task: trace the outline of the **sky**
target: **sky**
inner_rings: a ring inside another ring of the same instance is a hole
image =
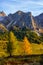
[[[23,11],[24,12],[32,12],[32,16],[33,14],[35,16],[41,14],[39,13],[43,13],[43,0],[0,0],[0,11],[4,11],[7,15],[10,13],[14,13],[19,10]]]

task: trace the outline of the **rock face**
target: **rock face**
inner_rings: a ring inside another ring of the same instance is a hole
[[[36,22],[38,26],[39,32],[39,33],[43,33],[43,13],[41,13],[41,14],[35,17]]]
[[[37,23],[39,27],[43,27],[43,13],[35,17]]]
[[[0,24],[5,24],[5,19],[6,15],[3,11],[1,12],[0,13]]]
[[[19,11],[14,14],[9,14],[8,17],[10,21],[10,22],[7,26],[8,30],[10,28],[8,27],[14,26],[18,26],[20,28],[27,27],[33,30],[34,29],[36,28],[36,24],[34,18],[35,17],[33,17],[31,12],[25,13],[21,11]]]
[[[0,11],[0,16],[6,16],[6,14],[2,11],[1,13]]]
[[[20,11],[15,12],[17,13],[11,14],[10,13],[7,17],[3,12],[0,12],[0,23],[3,24],[4,24],[4,25],[8,30],[12,28],[11,27],[17,26],[17,27],[21,28],[26,27],[32,30],[34,30],[38,32],[43,31],[39,29],[43,28],[43,13],[38,16],[34,17],[34,15],[33,17],[31,12],[27,12],[27,13]]]
[[[7,31],[7,30],[3,23],[4,23],[4,19],[6,16],[6,15],[3,11],[1,12],[0,13],[0,31],[4,32]]]

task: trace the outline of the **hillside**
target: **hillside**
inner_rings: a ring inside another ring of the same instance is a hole
[[[4,32],[8,31],[4,25],[2,24],[0,24],[0,33],[1,31]]]
[[[17,38],[12,31],[9,33],[1,33],[0,36],[1,36],[0,39],[0,57],[4,57],[2,56],[6,57],[10,55],[12,56],[17,55],[18,56],[19,55],[23,56],[24,55],[32,55],[35,54],[33,55],[37,54],[35,55],[39,54],[43,54],[43,42],[39,43],[34,43],[30,42],[26,36],[25,36],[23,40],[18,40]]]

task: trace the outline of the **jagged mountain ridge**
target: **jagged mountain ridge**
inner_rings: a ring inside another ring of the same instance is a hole
[[[31,12],[27,12],[27,13],[21,11],[17,11],[17,12],[13,14],[9,14],[8,16],[3,16],[5,17],[1,20],[0,18],[0,23],[3,24],[4,24],[4,25],[8,30],[12,27],[17,26],[21,28],[26,27],[30,28],[32,30],[39,31],[39,29],[43,27],[43,21],[41,21],[43,18],[43,14],[35,17],[31,15],[33,14]],[[40,19],[40,24],[39,22]],[[2,15],[1,17],[3,17]],[[41,17],[42,17],[42,18],[41,19]]]
[[[41,14],[35,17],[36,21],[38,24],[38,26],[43,28],[43,13],[41,13]]]
[[[32,19],[34,20],[32,15],[31,12],[25,13],[21,11],[16,12],[15,14],[9,14],[8,16],[4,17],[4,19],[0,22],[3,23],[8,28],[12,26],[19,26],[20,28],[23,28],[25,26],[29,27],[30,29],[33,29],[33,26],[32,26]],[[34,22],[36,22],[34,21]],[[4,21],[4,22],[3,21]]]
[[[41,33],[43,33],[43,13],[41,13],[41,14],[35,17],[36,23],[38,26],[40,34]]]

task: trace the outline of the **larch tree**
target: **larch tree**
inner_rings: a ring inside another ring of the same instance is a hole
[[[10,56],[14,55],[16,51],[17,41],[16,37],[12,31],[10,32],[9,32],[8,36],[10,37],[8,38],[9,42],[7,44],[7,51],[10,55]]]
[[[17,39],[13,32],[11,30],[10,35],[10,41],[12,44],[12,49],[13,47],[12,54],[13,55],[15,55],[17,51],[17,47],[18,43]]]
[[[28,37],[24,37],[24,41],[23,39],[24,45],[24,54],[28,55],[31,54],[32,54],[32,49],[31,44],[27,38]]]
[[[8,39],[7,48],[7,52],[10,56],[11,58],[12,54],[12,49],[13,49],[11,40],[10,37],[11,39],[10,35],[11,36],[9,31],[8,35]]]
[[[10,32],[10,41],[12,44],[13,48],[12,55],[23,55],[24,53],[23,45],[24,45],[22,41],[18,41],[16,37],[13,32]]]

